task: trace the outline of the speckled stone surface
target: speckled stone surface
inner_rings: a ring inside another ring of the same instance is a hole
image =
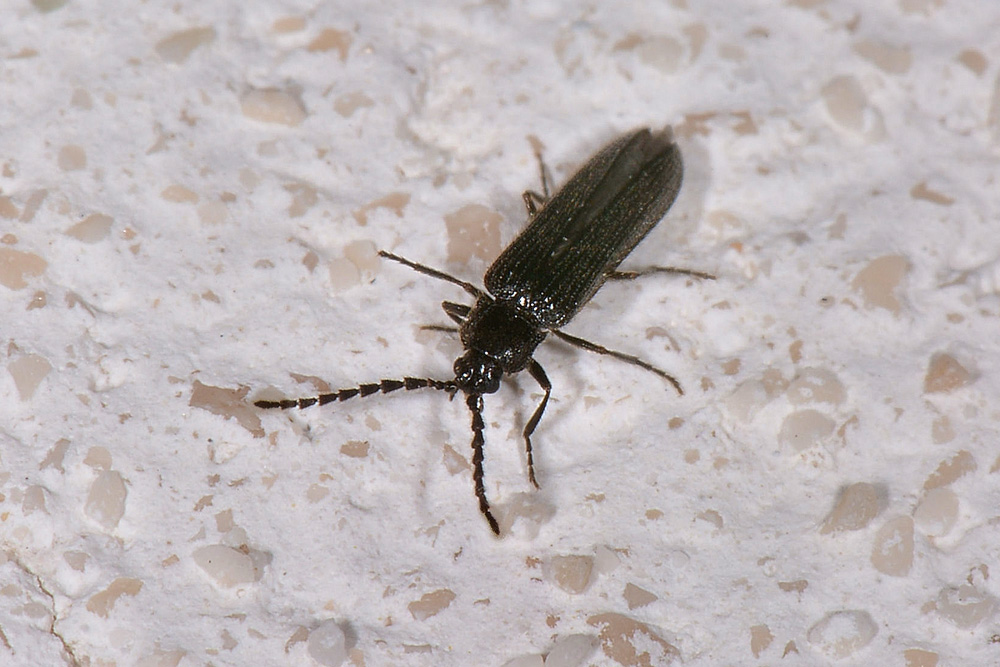
[[[671,2],[270,3],[25,0],[6,7],[0,27],[0,521],[0,665],[307,665],[476,667],[857,664],[920,667],[997,664],[1000,342],[1000,4],[978,0]],[[465,300],[462,290],[377,259],[384,248],[475,282],[526,221],[520,192],[539,188],[533,151],[542,150],[557,185],[606,141],[635,127],[673,125],[687,168],[680,199],[626,265],[670,264],[717,273],[716,282],[665,276],[606,286],[566,331],[653,362],[681,380],[684,396],[643,370],[547,341],[536,353],[555,389],[535,439],[538,492],[527,481],[521,431],[541,393],[528,377],[517,377],[486,401],[486,487],[506,532],[495,539],[474,504],[468,410],[437,392],[405,392],[287,414],[264,413],[250,405],[260,395],[299,395],[403,376],[448,379],[461,346],[451,335],[419,328],[448,322],[439,302]]]

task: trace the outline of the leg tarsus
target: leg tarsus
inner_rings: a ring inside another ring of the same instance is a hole
[[[530,437],[536,428],[543,414],[551,393],[551,384],[541,365],[533,359],[529,362],[528,370],[533,379],[540,385],[544,392],[544,396],[524,428],[523,435],[525,442],[529,481],[538,489],[540,488],[535,476],[531,438]]]
[[[678,380],[668,373],[635,356],[612,350],[600,345],[558,330],[551,330],[551,333],[561,340],[581,349],[613,357],[620,360],[640,367],[656,374],[670,383],[680,395],[684,393]]]

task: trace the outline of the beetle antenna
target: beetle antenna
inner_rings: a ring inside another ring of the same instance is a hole
[[[453,284],[463,288],[468,293],[476,298],[481,298],[486,297],[486,294],[476,286],[437,269],[407,259],[384,250],[380,250],[378,253],[380,257],[386,258],[404,265],[418,272]]]
[[[473,433],[472,445],[473,453],[473,477],[476,495],[478,499],[480,510],[488,522],[494,534],[499,535],[500,531],[498,523],[491,512],[489,503],[486,497],[484,482],[484,470],[483,466],[484,456],[483,450],[485,441],[483,433],[485,427],[482,415],[483,407],[483,400],[481,395],[475,394],[468,394],[466,401],[472,415],[472,421],[471,425]]]
[[[429,379],[407,377],[401,380],[395,379],[384,379],[377,383],[368,383],[310,397],[305,397],[293,399],[269,400],[258,400],[253,402],[256,407],[267,409],[288,409],[295,408],[302,409],[316,405],[323,405],[337,401],[342,402],[355,397],[365,397],[378,393],[388,394],[399,389],[412,390],[430,388],[447,392],[453,398],[458,389],[457,385],[454,380],[444,381]]]

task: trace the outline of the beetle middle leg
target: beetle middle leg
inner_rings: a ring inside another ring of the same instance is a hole
[[[611,356],[622,361],[635,365],[654,373],[670,382],[680,396],[684,393],[678,380],[668,373],[635,356],[612,350],[595,343],[579,338],[558,330],[551,330],[552,335],[576,347],[599,354]]]

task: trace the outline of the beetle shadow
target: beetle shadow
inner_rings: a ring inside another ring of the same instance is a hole
[[[620,269],[627,270],[654,265],[676,266],[715,273],[715,267],[702,265],[701,257],[693,254],[689,248],[690,242],[705,222],[705,203],[712,180],[711,156],[699,137],[682,128],[675,128],[675,140],[680,149],[684,167],[683,180],[676,199],[661,221],[627,258]]]

